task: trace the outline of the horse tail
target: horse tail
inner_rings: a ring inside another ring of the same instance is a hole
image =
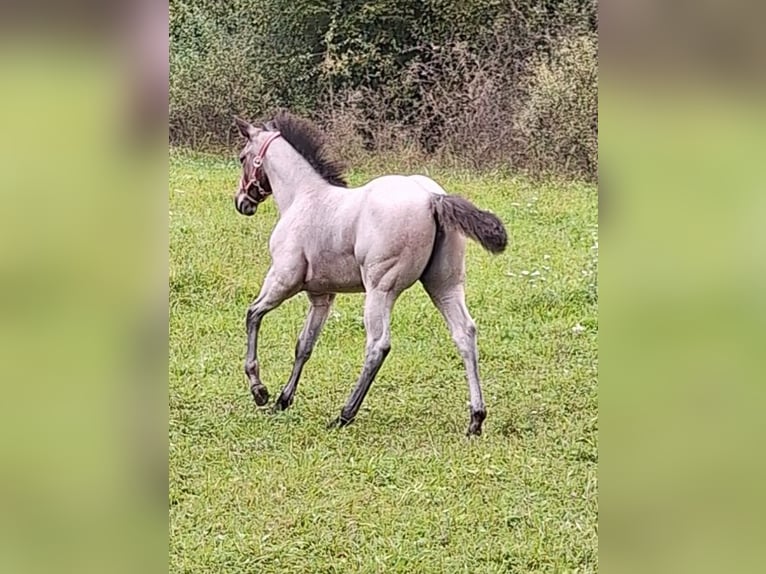
[[[432,209],[439,227],[455,230],[479,243],[488,251],[492,253],[499,253],[505,250],[508,239],[506,230],[501,220],[490,212],[481,210],[464,198],[457,196],[434,194],[431,199]]]

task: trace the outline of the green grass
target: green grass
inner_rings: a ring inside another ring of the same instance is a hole
[[[244,319],[247,306],[257,294],[269,263],[268,238],[277,217],[273,202],[266,202],[252,219],[235,212],[231,196],[239,174],[236,162],[172,153],[170,171],[170,571],[195,573],[430,572],[593,572],[597,570],[597,324],[596,269],[597,198],[594,187],[570,184],[536,184],[498,174],[431,172],[445,188],[497,213],[508,225],[511,247],[501,256],[491,256],[472,243],[467,252],[467,301],[479,329],[480,365],[488,414],[483,437],[466,439],[468,393],[462,363],[439,316],[418,284],[403,294],[394,309],[391,352],[353,425],[339,431],[325,431],[325,424],[338,415],[360,369],[363,355],[362,295],[341,295],[302,377],[293,408],[276,416],[254,407],[242,369],[245,346]],[[295,341],[308,306],[301,294],[264,318],[259,347],[263,379],[274,398],[290,373]],[[383,171],[349,174],[356,186]]]

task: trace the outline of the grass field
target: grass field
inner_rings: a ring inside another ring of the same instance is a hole
[[[472,243],[467,252],[467,301],[479,329],[480,365],[488,411],[483,437],[466,439],[468,393],[462,364],[440,317],[418,284],[404,293],[394,309],[391,352],[353,425],[339,431],[325,431],[325,424],[337,416],[363,363],[362,295],[339,295],[328,323],[307,366],[292,409],[276,416],[254,407],[242,369],[245,348],[244,315],[269,265],[267,241],[277,215],[271,200],[251,219],[235,212],[231,198],[240,170],[235,161],[172,153],[170,171],[170,572],[206,573],[421,572],[597,572],[597,196],[594,186],[534,183],[503,176],[437,171],[429,173],[446,188],[499,215],[507,224],[512,243],[504,255],[491,256]],[[259,348],[262,377],[274,398],[290,373],[295,342],[308,305],[301,294],[264,318]],[[358,185],[383,171],[350,172],[351,183]]]

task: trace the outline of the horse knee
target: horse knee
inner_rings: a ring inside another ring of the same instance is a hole
[[[246,325],[248,328],[257,321],[259,315],[257,307],[251,304],[248,308],[246,315]]]
[[[367,354],[374,357],[384,358],[389,354],[391,347],[390,338],[390,334],[384,334],[368,342],[367,349]]]
[[[390,339],[386,339],[378,342],[374,345],[374,352],[384,358],[388,355],[391,349]]]
[[[300,360],[307,361],[310,357],[312,353],[312,346],[301,340],[296,343],[295,350],[295,361]]]
[[[270,309],[256,301],[249,306],[246,315],[246,327],[249,329],[258,326],[265,315]]]

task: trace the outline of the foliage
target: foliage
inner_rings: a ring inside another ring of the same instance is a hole
[[[528,147],[528,156],[538,169],[555,171],[557,161],[566,157],[563,172],[595,173],[597,167],[598,139],[598,108],[597,47],[595,38],[588,36],[563,38],[550,55],[533,59],[527,83],[524,104],[516,118],[517,127]]]
[[[583,160],[596,137],[595,127],[583,133],[583,119],[595,115],[594,84],[570,73],[596,78],[596,0],[472,0],[461,2],[442,0],[331,0],[235,0],[227,3],[208,0],[171,0],[171,141],[201,148],[213,144],[231,145],[231,114],[262,117],[281,107],[312,116],[347,138],[340,145],[381,153],[415,151],[479,165],[511,165],[516,168],[595,178],[596,165]],[[535,131],[536,116],[557,105],[556,94],[540,69],[547,61],[558,85],[573,90],[564,122],[551,121],[539,132]],[[581,135],[588,141],[583,148],[545,143],[557,125],[553,140],[568,141]],[[468,128],[474,136],[464,137]]]

